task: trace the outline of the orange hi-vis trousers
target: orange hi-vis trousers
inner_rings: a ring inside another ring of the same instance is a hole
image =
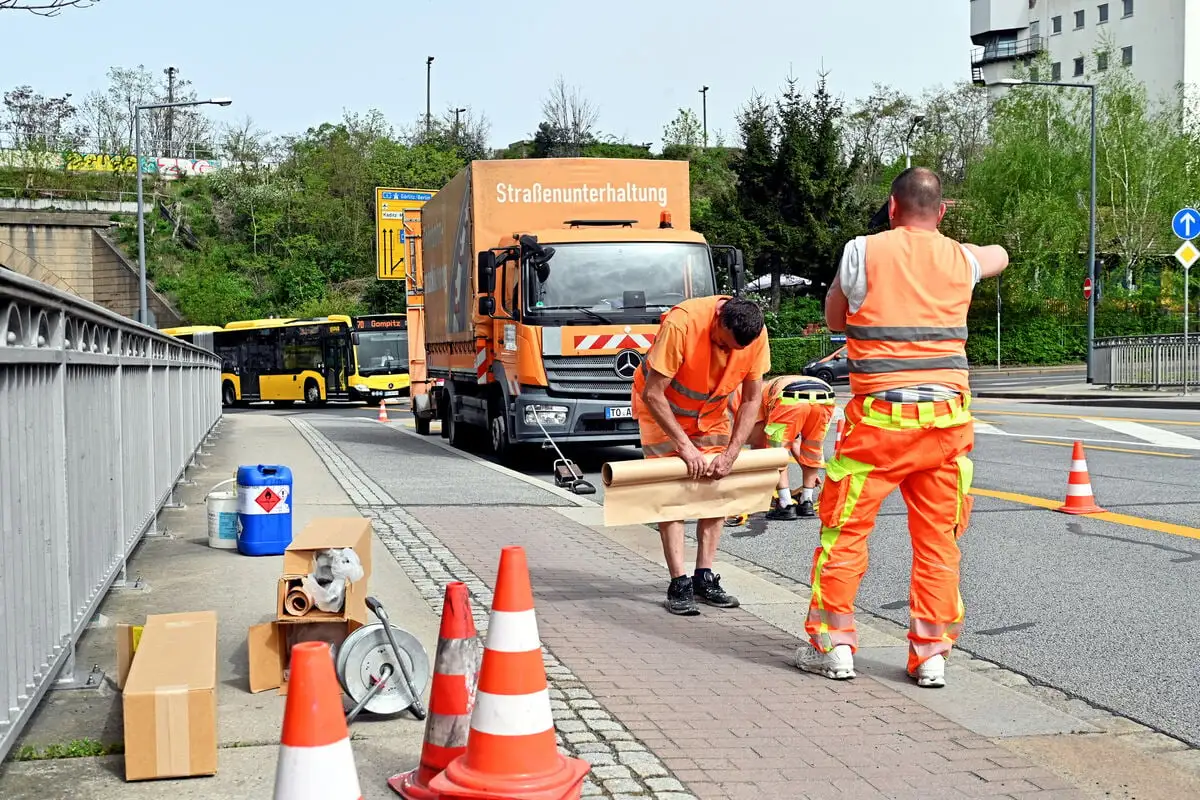
[[[814,553],[811,582],[813,592],[805,628],[814,646],[826,653],[842,643],[857,649],[854,609],[856,594],[868,564],[867,540],[883,500],[898,486],[908,509],[908,522],[913,555],[909,603],[909,671],[936,654],[948,655],[959,634],[965,610],[959,591],[960,538],[967,528],[973,500],[969,494],[974,467],[967,455],[974,447],[974,430],[968,394],[959,402],[890,403],[869,397],[854,397],[845,408],[846,425],[841,443],[826,467],[826,480],[820,496],[821,543]]]

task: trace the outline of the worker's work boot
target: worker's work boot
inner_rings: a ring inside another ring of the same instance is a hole
[[[776,500],[769,511],[765,515],[768,520],[788,521],[797,519],[797,504],[793,502],[785,506],[780,506]]]
[[[797,513],[799,517],[803,517],[810,518],[815,516],[814,502],[808,500],[804,500],[799,503]]]
[[[665,606],[670,613],[677,615],[694,616],[700,613],[695,601],[692,577],[684,575],[673,579],[669,586]]]
[[[931,657],[919,665],[915,672],[910,672],[909,676],[916,680],[918,686],[924,688],[943,688],[945,684],[945,666],[946,660],[943,655],[939,654]]]
[[[727,593],[720,585],[720,576],[710,571],[705,572],[702,580],[692,579],[694,595],[699,601],[721,608],[736,608],[740,604],[737,598]]]
[[[797,649],[794,660],[795,666],[804,671],[819,674],[834,680],[841,680],[852,679],[856,677],[853,662],[853,652],[849,645],[837,645],[830,653],[823,653],[810,643],[806,642]]]

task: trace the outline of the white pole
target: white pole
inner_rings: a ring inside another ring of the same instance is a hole
[[[1185,281],[1184,284],[1184,315],[1183,338],[1183,394],[1186,396],[1189,392],[1189,375],[1190,365],[1188,341],[1189,331],[1189,269],[1185,267],[1184,272]]]

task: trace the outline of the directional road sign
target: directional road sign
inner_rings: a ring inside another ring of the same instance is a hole
[[[1174,254],[1176,258],[1186,271],[1200,258],[1200,250],[1189,241],[1185,241]]]
[[[1200,213],[1191,208],[1183,208],[1174,215],[1172,222],[1173,231],[1178,238],[1185,240],[1190,240],[1200,235]]]
[[[1083,286],[1083,296],[1085,300],[1091,298],[1093,291],[1093,283],[1091,277],[1086,277]]]
[[[382,280],[405,280],[407,272],[408,238],[413,232],[412,218],[436,192],[430,190],[376,187],[377,279]]]

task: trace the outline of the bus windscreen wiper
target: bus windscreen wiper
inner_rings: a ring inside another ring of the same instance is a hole
[[[610,320],[586,306],[554,306],[550,307],[544,306],[537,309],[539,311],[568,310],[581,311],[587,314],[593,318],[604,324],[613,324]]]

